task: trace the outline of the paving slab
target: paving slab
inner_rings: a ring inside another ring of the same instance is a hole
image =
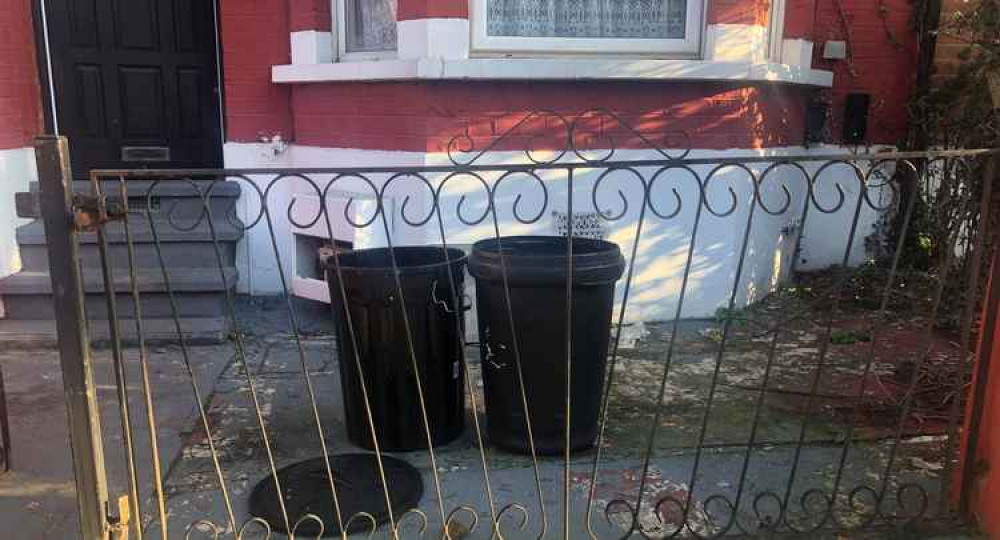
[[[873,510],[873,493],[858,486],[893,494],[884,510],[902,517],[938,503],[934,497],[939,484],[941,435],[910,433],[897,443],[875,427],[845,445],[843,415],[826,398],[807,415],[797,391],[815,369],[817,332],[793,328],[781,336],[773,380],[794,397],[761,397],[760,386],[768,360],[769,340],[755,340],[752,328],[741,328],[718,365],[718,320],[681,323],[671,354],[672,325],[650,324],[636,345],[623,351],[616,368],[606,436],[595,476],[595,451],[576,453],[569,466],[570,537],[621,537],[632,525],[627,508],[638,508],[638,524],[652,536],[667,535],[682,510],[678,501],[690,502],[690,527],[703,535],[732,520],[750,532],[775,515],[778,498],[791,500],[790,518],[805,525],[823,513],[824,499],[814,493],[839,491],[837,516],[844,524],[856,524]],[[230,520],[219,479],[220,469],[237,527],[251,519],[246,502],[255,483],[268,480],[271,471],[322,454],[321,439],[332,453],[359,452],[346,435],[335,340],[325,307],[294,301],[301,328],[298,341],[290,331],[284,299],[240,300],[238,342],[189,348],[188,360],[195,377],[189,377],[182,348],[175,345],[151,347],[150,365],[170,538],[214,538],[204,527],[209,520],[227,534]],[[466,430],[456,442],[433,450],[434,464],[428,451],[391,454],[416,466],[425,483],[418,511],[401,520],[402,537],[414,537],[426,516],[426,538],[439,538],[451,512],[453,538],[491,538],[491,515],[500,514],[504,539],[562,537],[566,464],[557,456],[533,459],[485,446],[488,471],[484,472],[474,421],[485,423],[477,347],[465,351],[479,408],[467,404]],[[0,352],[11,404],[14,472],[0,479],[0,515],[16,529],[16,538],[75,538],[77,525],[58,358],[52,350]],[[111,492],[125,493],[126,468],[110,352],[103,348],[94,354]],[[137,350],[129,348],[126,357],[146,538],[159,538],[146,418],[139,375]],[[205,431],[190,383],[198,383],[211,433]],[[848,355],[832,356],[831,365],[847,374],[855,368]],[[321,428],[317,425],[305,384],[307,373],[312,384]],[[669,358],[669,371],[663,400],[656,399]],[[266,538],[251,524],[242,538]],[[758,426],[752,447],[746,444],[756,417]],[[458,508],[475,509],[480,523],[473,529],[471,514]],[[388,527],[381,527],[372,538],[389,538]],[[865,537],[911,537],[908,532]]]
[[[0,363],[4,371],[10,415],[12,444],[12,471],[0,477],[0,516],[18,518],[0,520],[15,525],[18,539],[77,538],[79,529],[59,357],[54,350],[0,351]],[[178,346],[152,348],[149,361],[158,430],[159,452],[164,468],[168,469],[184,444],[194,417],[195,402]],[[101,411],[109,489],[114,493],[127,493],[125,461],[116,386],[109,350],[97,350],[94,356],[94,369]],[[190,356],[195,379],[204,386],[209,397],[215,380],[232,358],[226,346],[192,348]],[[145,435],[149,432],[142,397],[136,350],[127,350],[126,356],[133,428],[137,434]],[[136,436],[135,443],[141,484],[140,491],[144,496],[152,492],[150,445],[146,436]]]

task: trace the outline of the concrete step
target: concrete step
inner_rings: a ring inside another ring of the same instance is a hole
[[[228,334],[226,291],[234,290],[238,276],[235,263],[236,242],[242,237],[242,223],[230,218],[240,193],[240,185],[230,182],[216,182],[209,193],[210,182],[172,181],[128,180],[127,191],[131,213],[129,218],[138,269],[136,276],[147,336],[152,341],[177,342],[174,315],[179,318],[185,336],[192,342],[221,342]],[[56,338],[48,255],[43,224],[36,221],[18,229],[17,238],[24,271],[0,280],[0,297],[4,319],[0,319],[0,346],[53,346]],[[108,340],[108,311],[96,233],[80,235],[81,265],[83,269],[86,308],[93,339],[99,342]],[[120,223],[111,223],[104,227],[109,245],[109,260],[114,276],[115,300],[121,328],[126,341],[135,341],[135,323],[124,226]],[[153,240],[150,221],[144,214],[147,209],[155,226],[177,308],[174,314]],[[118,181],[104,182],[105,192],[111,200],[120,199]],[[74,182],[74,190],[81,193],[91,193],[90,182]],[[209,224],[202,193],[207,193],[213,220]],[[221,276],[218,254],[222,257]]]
[[[216,268],[218,263],[213,236],[206,219],[190,231],[183,231],[163,220],[154,220],[164,260],[170,265],[183,260],[186,267]],[[44,227],[39,220],[17,229],[17,238],[23,270],[28,271],[41,271],[48,269],[48,252],[45,244]],[[153,242],[152,233],[148,220],[138,217],[130,218],[137,265],[141,268],[159,268],[159,262]],[[234,266],[236,243],[242,236],[241,225],[234,224],[227,220],[216,220],[213,224],[224,266]],[[128,256],[123,225],[115,223],[107,225],[106,232],[108,238],[111,266],[117,268],[128,268]],[[100,256],[96,234],[88,233],[80,236],[81,259],[85,268],[100,268]]]
[[[165,180],[157,183],[147,180],[128,180],[126,189],[130,210],[142,213],[148,206],[154,215],[159,215],[166,219],[167,214],[171,214],[176,218],[194,218],[204,213],[204,201],[202,195],[207,199],[212,213],[219,221],[231,213],[241,192],[240,184],[233,182],[223,182],[195,181],[193,186],[190,182],[175,180]],[[119,183],[115,181],[103,181],[103,193],[112,201],[121,199]],[[73,181],[73,188],[76,193],[90,194],[93,190],[89,181]],[[34,181],[29,189],[36,192],[40,189],[38,183]]]
[[[214,244],[210,242],[192,242],[188,243],[161,243],[161,251],[163,259],[169,267],[176,261],[183,261],[186,266],[191,267],[214,269],[218,267],[218,259]],[[49,266],[48,251],[45,245],[21,245],[20,250],[23,271],[45,271]],[[138,268],[160,268],[158,255],[154,244],[135,244],[135,263]],[[109,259],[112,267],[126,271],[129,267],[127,246],[123,244],[110,244],[109,249]],[[80,258],[85,268],[100,268],[101,263],[99,247],[95,244],[81,245]],[[223,266],[233,266],[235,262],[236,246],[235,242],[219,242],[219,249]]]
[[[235,287],[238,271],[233,267],[223,268],[223,276],[215,269],[179,267],[169,267],[167,274],[173,292],[217,292]],[[52,294],[51,281],[47,271],[27,271],[18,273],[0,280],[0,295],[21,295]],[[160,269],[141,269],[136,276],[141,293],[157,293],[166,292],[166,283]],[[84,268],[83,273],[84,289],[87,294],[99,294],[105,291],[101,269]],[[115,272],[113,284],[117,292],[128,290],[130,286],[130,279],[127,272],[119,270]]]
[[[55,321],[47,320],[0,320],[0,348],[52,348],[58,345]],[[181,318],[180,325],[184,340],[190,344],[216,344],[227,341],[231,326],[227,319],[221,317]],[[174,319],[154,318],[143,317],[143,332],[147,345],[171,344],[179,342]],[[88,334],[94,346],[107,346],[111,340],[108,320],[93,319],[88,322]],[[119,330],[124,344],[133,344],[137,342],[137,333],[134,319],[121,319],[119,323]]]
[[[126,193],[130,198],[148,196],[150,188],[154,190],[152,195],[160,197],[178,197],[182,198],[198,196],[198,191],[208,194],[211,188],[210,197],[231,198],[238,197],[241,191],[240,184],[232,181],[222,182],[217,182],[198,180],[193,181],[194,187],[191,182],[180,180],[164,180],[157,182],[150,180],[133,180],[126,180]],[[102,184],[104,193],[109,197],[117,196],[120,191],[118,180],[105,180]],[[91,194],[92,187],[90,181],[73,181],[74,192]],[[29,190],[36,191],[40,190],[39,183],[36,181],[29,184]]]
[[[238,273],[235,267],[224,268],[225,284],[217,269],[172,267],[168,269],[168,276],[177,306],[177,317],[214,317],[226,314],[225,291],[235,289]],[[16,274],[0,281],[0,293],[6,318],[20,320],[51,320],[55,318],[51,296],[51,284],[48,272],[30,271]],[[141,269],[136,275],[143,317],[169,318],[175,315],[161,270],[157,269]],[[86,312],[90,318],[108,318],[107,298],[101,272],[94,268],[84,268],[84,280]],[[134,317],[134,304],[131,292],[131,284],[128,272],[120,270],[114,273],[114,285],[117,310],[119,317]]]
[[[31,295],[5,295],[2,300],[5,318],[15,320],[55,320],[55,315],[51,295],[43,294]],[[182,318],[199,317],[217,317],[227,315],[224,292],[182,292],[174,295],[177,306],[177,316]],[[170,318],[175,314],[167,293],[139,293],[143,318]],[[102,294],[87,294],[85,300],[85,307],[88,318],[108,319],[107,295]],[[134,303],[131,294],[124,291],[116,291],[115,299],[117,313],[120,318],[134,318]]]

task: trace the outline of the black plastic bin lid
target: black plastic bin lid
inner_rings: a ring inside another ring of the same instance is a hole
[[[291,528],[302,516],[313,514],[322,519],[324,526],[323,537],[338,536],[341,532],[335,511],[324,459],[319,457],[294,464],[279,470],[278,475]],[[343,454],[330,456],[330,465],[333,472],[342,519],[346,524],[351,517],[363,512],[371,514],[379,525],[389,521],[376,455],[372,454]],[[398,517],[408,510],[417,506],[423,493],[423,483],[420,473],[410,464],[399,459],[383,455],[382,460],[394,516]],[[274,531],[288,533],[278,502],[273,476],[268,475],[255,486],[250,496],[249,507],[251,515],[264,519]],[[316,537],[319,527],[314,520],[304,520],[296,531],[297,537]],[[348,534],[368,531],[370,520],[358,518],[348,528]]]
[[[342,271],[360,274],[389,274],[393,267],[393,258],[401,274],[435,273],[449,263],[458,266],[466,264],[466,253],[460,249],[431,246],[398,246],[393,248],[377,248],[346,251],[339,254],[338,259]],[[323,263],[326,269],[333,270],[336,266],[335,260],[330,256]]]
[[[511,285],[557,285],[565,283],[567,274],[567,255],[569,244],[566,236],[510,236],[483,240],[475,243],[468,261],[469,271],[475,278],[490,281],[502,281],[505,270]],[[573,285],[602,285],[614,283],[622,276],[625,268],[625,260],[618,245],[608,241],[578,237],[572,239],[573,257]],[[501,249],[504,256],[501,264]]]

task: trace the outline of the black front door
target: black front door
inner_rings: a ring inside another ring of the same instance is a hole
[[[47,0],[47,16],[59,132],[69,138],[75,176],[83,177],[93,168],[221,167],[221,147],[214,8],[212,0]]]

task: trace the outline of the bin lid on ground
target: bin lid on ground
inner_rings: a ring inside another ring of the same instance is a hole
[[[315,515],[323,521],[323,537],[340,536],[341,530],[336,514],[325,461],[323,456],[296,463],[276,472],[282,487],[285,510],[292,528],[300,521],[296,536],[313,538],[320,532],[318,523],[304,516]],[[359,518],[351,522],[351,518],[364,512],[372,516],[380,526],[389,519],[378,461],[374,454],[343,454],[329,456],[330,467],[333,472],[342,521],[347,525],[349,534],[367,531],[371,526],[371,521]],[[398,517],[408,510],[417,506],[423,493],[423,482],[419,471],[403,460],[383,455],[381,467],[391,488],[389,492],[393,515]],[[259,481],[251,493],[249,503],[250,514],[266,521],[274,531],[288,533],[277,497],[277,491],[273,477],[269,475]]]

